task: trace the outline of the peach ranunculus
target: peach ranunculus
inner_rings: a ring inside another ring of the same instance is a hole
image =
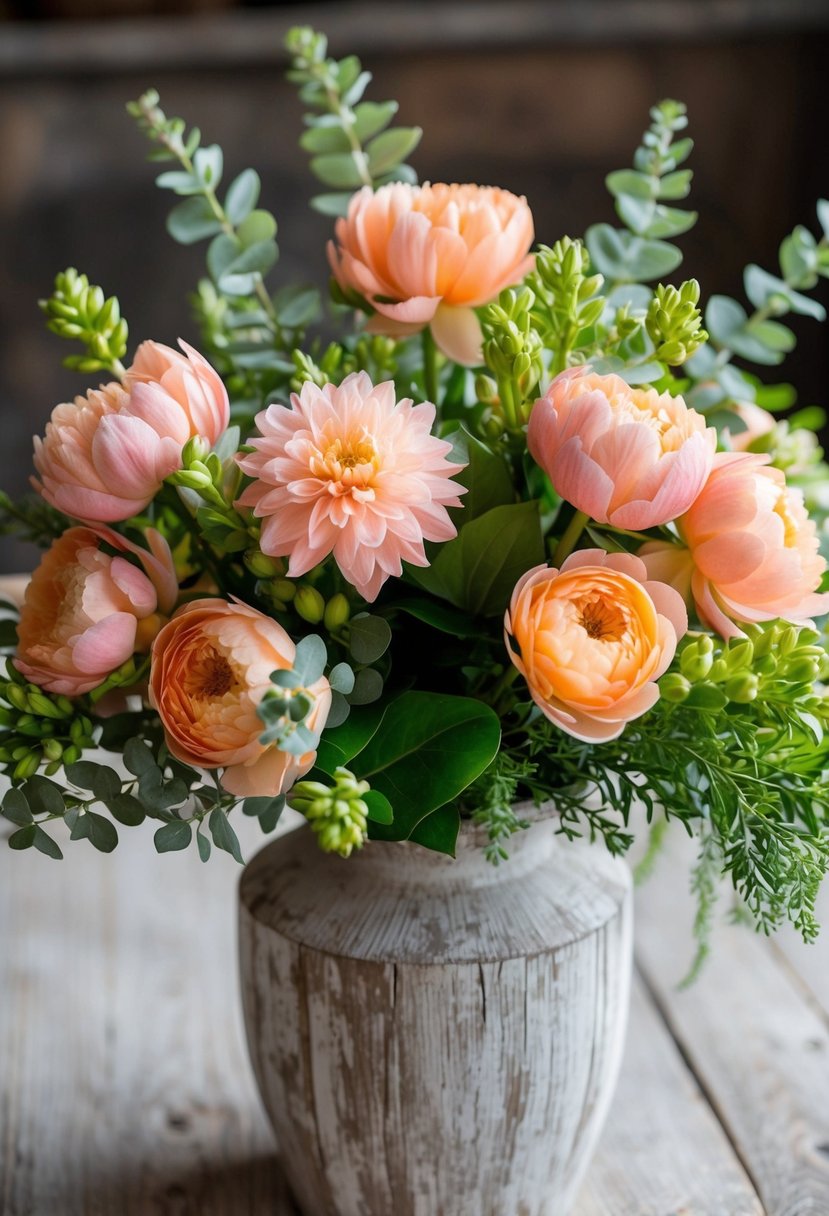
[[[19,644],[14,664],[30,681],[51,692],[73,696],[93,690],[136,652],[148,652],[153,638],[176,603],[177,585],[169,546],[156,530],[147,529],[151,553],[108,531],[74,526],[57,539],[45,554],[28,585],[18,627]],[[137,557],[143,570],[124,556],[107,554],[101,547],[103,541]]]
[[[651,541],[639,551],[652,577],[663,580],[694,600],[700,619],[727,639],[742,635],[735,622],[756,623],[780,618],[799,623],[829,612],[829,594],[816,594],[827,563],[820,554],[815,524],[807,514],[800,491],[786,485],[785,474],[767,464],[768,456],[748,453],[718,453],[709,480],[688,512],[675,522],[683,545]]]
[[[391,183],[375,191],[367,186],[352,197],[347,216],[336,221],[336,242],[329,242],[329,258],[336,280],[345,292],[357,292],[376,310],[368,328],[374,332],[398,335],[418,332],[428,325],[437,344],[447,357],[466,366],[481,363],[482,332],[474,309],[493,301],[504,288],[519,283],[535,264],[529,252],[534,236],[533,216],[525,199],[500,188],[467,185]]]
[[[332,553],[344,576],[366,600],[373,601],[387,577],[402,575],[402,559],[420,567],[428,565],[423,540],[446,541],[457,535],[446,508],[459,506],[464,489],[450,478],[464,467],[446,460],[452,444],[430,435],[436,406],[404,399],[396,402],[394,384],[390,381],[374,386],[365,372],[350,374],[339,386],[327,385],[321,389],[309,381],[291,398],[293,409],[273,404],[255,420],[262,437],[250,441],[256,451],[238,460],[243,471],[256,479],[238,501],[264,520],[260,539],[261,551],[272,557],[290,556],[288,577],[299,577]]]
[[[506,644],[512,661],[527,681],[532,698],[549,720],[578,739],[598,743],[619,737],[628,722],[649,710],[660,697],[656,681],[665,671],[688,624],[683,600],[673,589],[661,583],[648,581],[644,563],[634,555],[596,550],[580,550],[566,559],[559,570],[543,566],[528,571],[516,585],[505,619]]]
[[[688,509],[706,482],[716,447],[716,431],[680,397],[628,386],[619,376],[594,374],[589,367],[570,368],[555,378],[544,396],[535,403],[529,421],[528,445],[533,458],[548,475],[557,494],[597,522],[639,531],[669,522]]]
[[[225,769],[220,779],[225,790],[238,796],[275,796],[287,791],[315,762],[314,750],[298,757],[259,742],[266,726],[257,714],[257,706],[272,684],[269,677],[274,670],[292,668],[297,648],[286,632],[275,620],[238,601],[204,599],[185,604],[157,636],[153,645],[149,699],[161,718],[170,752],[183,762],[201,769]],[[331,694],[328,682],[323,676],[307,690],[315,700],[305,724],[314,734],[322,732],[330,710]]]
[[[198,352],[181,342],[184,355],[158,343],[147,341],[140,346],[122,384],[112,382],[55,408],[43,438],[34,438],[34,461],[38,476],[32,482],[50,504],[70,516],[88,522],[119,522],[143,510],[157,493],[165,477],[180,467],[182,447],[191,437],[202,436],[212,448],[230,421],[228,397],[220,376]]]

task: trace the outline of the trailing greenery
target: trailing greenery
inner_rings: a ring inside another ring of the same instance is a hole
[[[327,215],[345,215],[352,192],[366,185],[373,189],[392,181],[417,182],[417,175],[405,161],[421,140],[422,130],[418,127],[393,127],[389,126],[399,107],[395,100],[378,103],[361,100],[372,78],[354,54],[338,61],[329,57],[326,36],[308,27],[295,27],[286,35],[285,46],[293,62],[287,78],[300,86],[300,98],[310,108],[305,116],[306,130],[298,142],[311,156],[311,169],[315,176],[334,192],[318,195],[311,200],[311,206]]]

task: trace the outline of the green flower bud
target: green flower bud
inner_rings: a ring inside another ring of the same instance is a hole
[[[759,681],[757,676],[752,673],[744,673],[733,677],[726,682],[724,690],[730,701],[741,704],[746,704],[756,699],[759,689]]]
[[[37,770],[40,764],[40,755],[35,751],[28,751],[18,762],[14,770],[13,775],[14,779],[25,779],[33,775]]]
[[[63,750],[63,760],[66,765],[74,763],[81,758],[81,750],[76,744],[71,744]]]
[[[284,604],[290,603],[295,597],[297,590],[296,585],[289,580],[282,578],[272,580],[268,588],[273,597]]]
[[[249,549],[244,556],[244,563],[249,572],[260,579],[269,579],[274,578],[281,573],[282,563],[268,556],[256,549]]]
[[[735,672],[751,666],[754,655],[753,643],[748,639],[743,639],[730,644],[726,649],[724,657],[730,672]]]
[[[335,771],[333,788],[319,782],[307,781],[296,783],[288,797],[289,804],[307,817],[317,838],[318,843],[324,851],[337,853],[347,858],[355,848],[361,848],[366,838],[368,808],[361,797],[371,789],[367,782],[358,780],[348,769],[339,768]]]
[[[39,690],[28,694],[29,704],[32,712],[46,718],[56,719],[62,716],[60,709],[51,700],[51,699]]]
[[[350,607],[347,597],[342,593],[337,593],[326,603],[324,615],[324,624],[327,631],[333,632],[342,627],[350,619]]]
[[[325,609],[325,601],[320,593],[314,588],[304,584],[298,589],[294,598],[294,607],[298,615],[310,624],[318,624],[323,620]]]
[[[56,739],[52,738],[43,741],[42,748],[45,758],[50,761],[60,761],[63,755],[63,747]]]
[[[819,661],[809,656],[802,656],[798,652],[792,660],[785,662],[779,673],[787,682],[793,684],[805,683],[812,684],[818,676]]]
[[[777,646],[778,653],[781,655],[788,655],[798,644],[800,632],[799,627],[791,625],[783,629],[778,637]]]
[[[674,671],[665,675],[659,683],[660,695],[670,703],[679,703],[684,702],[691,690],[691,683],[681,674]]]
[[[490,404],[498,401],[498,388],[496,383],[491,377],[484,374],[479,374],[475,380],[475,393],[478,400],[485,403]]]
[[[6,687],[5,692],[5,699],[15,708],[24,712],[28,711],[28,699],[24,689],[18,685],[9,683]]]

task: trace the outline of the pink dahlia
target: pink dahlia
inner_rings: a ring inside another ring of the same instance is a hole
[[[464,489],[450,479],[464,467],[446,460],[452,445],[430,434],[436,408],[430,402],[413,406],[411,399],[396,401],[393,382],[374,385],[364,372],[350,374],[339,386],[327,385],[322,389],[309,382],[291,398],[292,408],[273,404],[255,419],[262,437],[252,441],[255,452],[239,459],[242,470],[255,479],[238,501],[263,519],[260,547],[268,556],[289,556],[288,576],[299,577],[332,553],[344,576],[367,601],[373,601],[388,576],[401,576],[403,559],[416,566],[428,566],[423,541],[446,541],[457,535],[446,508],[458,506]]]

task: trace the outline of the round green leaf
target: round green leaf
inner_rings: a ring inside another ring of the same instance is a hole
[[[258,200],[261,186],[259,175],[252,168],[248,168],[237,176],[228,189],[225,200],[225,211],[230,223],[236,226],[243,222],[253,210]]]

